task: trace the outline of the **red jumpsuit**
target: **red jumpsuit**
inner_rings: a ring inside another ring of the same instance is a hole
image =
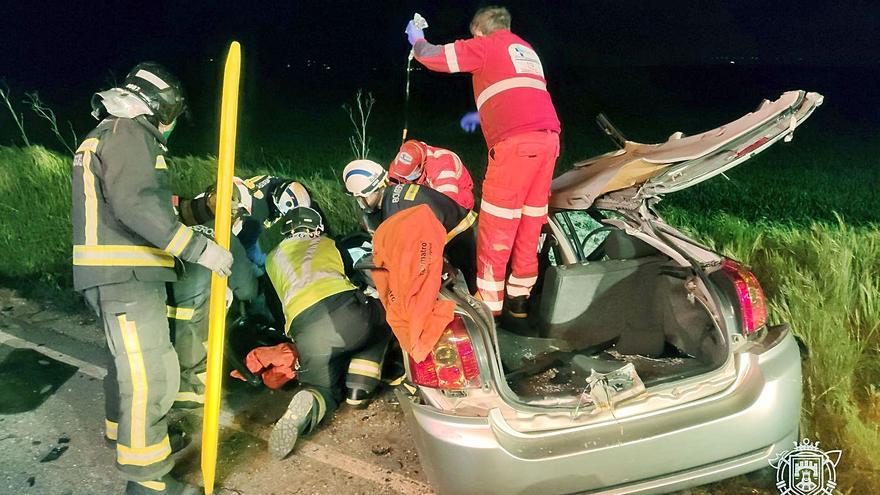
[[[560,124],[546,86],[541,61],[529,44],[508,30],[497,30],[492,34],[437,46],[420,39],[414,46],[416,59],[429,69],[442,72],[471,72],[477,109],[480,114],[481,125],[489,150],[486,176],[483,184],[477,245],[477,284],[481,298],[495,314],[502,310],[507,265],[512,266],[506,289],[509,297],[528,296],[537,278],[537,251],[541,228],[546,221],[549,191],[559,147]]]
[[[407,141],[389,167],[389,174],[392,178],[402,183],[410,182],[427,186],[444,194],[452,199],[463,208],[470,210],[474,208],[473,182],[469,173],[456,153],[442,148],[430,146],[425,143],[417,141]],[[422,164],[422,174],[416,179],[411,181],[405,179],[418,164]]]

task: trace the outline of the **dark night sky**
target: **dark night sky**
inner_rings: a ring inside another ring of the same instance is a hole
[[[339,104],[360,88],[379,92],[384,108],[401,99],[403,67],[409,48],[402,30],[415,10],[429,19],[428,39],[438,44],[469,35],[466,28],[475,10],[487,1],[377,1],[195,2],[157,0],[137,3],[59,2],[8,2],[1,11],[5,21],[0,36],[0,76],[17,94],[36,89],[64,120],[69,119],[81,130],[90,127],[88,103],[91,93],[119,81],[134,64],[147,59],[162,62],[183,78],[197,127],[213,127],[222,60],[230,40],[242,41],[245,59],[245,99],[267,127],[292,129],[290,111],[300,111],[298,123],[324,120],[329,111],[342,120]],[[616,87],[634,74],[652,85],[635,106],[677,94],[719,101],[727,95],[739,95],[751,102],[794,87],[836,92],[828,102],[861,102],[851,110],[859,118],[873,118],[872,107],[857,97],[873,92],[873,103],[880,103],[873,75],[880,64],[880,2],[874,0],[790,2],[759,0],[653,0],[531,1],[513,0],[502,3],[513,12],[513,30],[537,47],[561,103],[575,117],[607,107],[621,108],[633,93]],[[423,111],[439,87],[451,112],[464,112],[473,103],[465,77],[453,80],[419,73],[417,105]],[[743,72],[738,80],[683,77],[663,66],[729,65],[732,61],[739,66],[775,66],[771,83],[757,84],[771,76],[759,69]],[[10,123],[7,115],[0,115],[0,131]],[[203,141],[191,143],[194,148],[209,146],[207,134]],[[809,79],[821,71],[824,81]],[[753,88],[730,88],[744,82]],[[844,66],[863,66],[851,73]],[[592,68],[617,66],[600,72]],[[726,85],[726,94],[715,90]]]
[[[211,2],[158,1],[126,3],[68,2],[40,7],[38,2],[9,2],[4,8],[4,27],[0,36],[0,76],[31,86],[44,86],[93,74],[105,75],[109,68],[121,73],[143,58],[158,59],[177,69],[182,65],[205,64],[222,53],[229,39],[241,39],[249,56],[258,58],[262,70],[283,70],[288,62],[295,66],[309,59],[356,70],[399,63],[401,53],[407,51],[401,30],[413,11],[420,11],[430,20],[429,38],[440,42],[467,35],[467,24],[474,10],[484,2],[471,1],[417,2],[384,1],[344,2],[323,1],[237,2],[220,0]],[[880,36],[876,33],[880,11],[879,2],[868,0],[837,2],[775,2],[747,0],[665,1],[625,0],[555,1],[543,2],[507,1],[514,16],[514,30],[535,44],[546,59],[565,65],[646,65],[719,63],[719,59],[749,60],[757,56],[760,62],[811,65],[876,64],[880,58]]]

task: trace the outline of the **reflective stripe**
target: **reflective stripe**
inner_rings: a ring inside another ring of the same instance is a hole
[[[75,245],[73,249],[73,264],[79,266],[145,266],[174,267],[174,258],[164,251],[156,248],[141,246],[113,245],[95,246]]]
[[[407,190],[407,191],[404,196],[404,200],[409,201],[413,201],[417,195],[420,189],[420,185],[411,185]]]
[[[116,441],[118,437],[118,423],[105,419],[105,437],[112,441]]]
[[[459,178],[459,174],[458,174],[454,171],[448,170],[444,170],[439,173],[436,179],[436,180],[451,179],[449,178],[455,179]]]
[[[513,285],[508,285],[507,290],[507,295],[510,297],[529,296],[532,288]]]
[[[363,359],[352,359],[348,368],[348,373],[364,376],[377,379],[377,380],[381,378],[381,371],[379,363]]]
[[[179,256],[187,246],[193,235],[193,231],[188,227],[182,224],[178,228],[172,239],[166,247],[165,250],[174,256]]]
[[[452,184],[446,184],[436,187],[436,191],[444,193],[447,192],[454,193],[458,193],[459,191],[458,187],[456,185]]]
[[[314,424],[312,426],[313,429],[323,418],[326,413],[327,408],[325,399],[323,397],[318,391],[314,389],[308,388],[307,391],[312,394],[315,399],[318,406],[318,414]]]
[[[155,86],[160,90],[163,90],[169,88],[168,84],[158,76],[144,69],[140,69],[135,73],[135,77],[143,79],[149,82]]]
[[[77,147],[76,153],[85,152],[89,152],[96,153],[100,140],[96,138],[89,138],[84,140],[78,148]]]
[[[472,226],[475,222],[477,218],[477,214],[471,210],[451,231],[447,234],[445,243],[447,244],[459,234],[463,232]]]
[[[85,216],[84,220],[85,240],[85,245],[97,245],[98,241],[97,236],[97,202],[95,182],[95,178],[90,166],[93,152],[89,150],[83,152],[82,164],[83,172],[83,190],[85,198],[84,205],[84,210]],[[81,145],[82,149],[89,140],[88,140]],[[97,146],[97,140],[95,140],[95,149]]]
[[[146,448],[146,417],[148,390],[147,376],[135,321],[128,321],[125,314],[121,314],[117,318],[129,367],[132,387],[132,396],[130,410],[131,417],[130,436],[131,449]],[[121,450],[117,454],[121,457]]]
[[[516,88],[529,88],[536,89],[547,92],[546,83],[536,79],[528,77],[514,77],[499,81],[489,86],[480,93],[476,100],[476,104],[478,111],[484,103],[492,97],[504,91]]]
[[[477,288],[481,290],[490,291],[504,291],[505,287],[505,283],[503,280],[499,281],[493,280],[489,280],[481,278],[476,279]]]
[[[460,72],[460,70],[455,49],[454,43],[449,43],[444,46],[445,57],[450,73],[455,73]]]
[[[168,169],[167,164],[163,155],[158,155],[156,158],[155,165],[155,169]]]
[[[127,447],[117,442],[117,462],[122,465],[147,466],[161,461],[167,458],[171,453],[170,438],[166,435],[160,443],[145,447],[139,448]]]
[[[191,320],[194,315],[194,308],[185,308],[169,306],[166,306],[166,317],[168,318],[180,320]]]
[[[487,306],[490,311],[494,312],[501,311],[503,308],[503,302],[501,301],[483,301],[483,303]]]
[[[199,373],[195,375],[198,380],[203,384],[207,384],[207,371],[205,372]],[[205,349],[207,350],[207,342],[204,342]]]
[[[356,399],[346,398],[346,403],[350,405],[354,405],[356,406],[361,404],[365,402],[367,400],[363,399]]]
[[[164,482],[156,481],[140,481],[142,482],[137,482],[138,484],[155,491],[162,491],[166,489],[166,485]]]
[[[529,287],[534,286],[537,280],[537,276],[527,277],[518,277],[511,275],[508,279],[508,283],[514,285],[525,287]]]
[[[532,217],[536,217],[540,218],[546,216],[548,212],[548,208],[547,204],[542,207],[536,207],[524,205],[522,209],[523,215]]]
[[[485,213],[499,218],[510,219],[514,219],[521,218],[522,214],[522,209],[516,209],[504,208],[494,205],[483,199],[481,203],[481,214]]]
[[[204,404],[205,400],[205,396],[202,394],[197,394],[193,392],[178,392],[175,398],[175,401],[180,402],[192,402],[202,404]]]

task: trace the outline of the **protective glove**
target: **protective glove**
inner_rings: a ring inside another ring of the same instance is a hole
[[[260,245],[257,240],[254,244],[244,247],[248,257],[258,269],[263,270],[265,266],[266,260],[267,255],[263,252]]]
[[[416,25],[414,20],[410,20],[407,25],[405,31],[409,43],[412,47],[418,41],[425,38],[424,34],[424,30]]]
[[[216,243],[209,239],[204,250],[197,261],[197,263],[222,276],[229,276],[231,273],[231,269],[233,262],[233,257],[230,251],[223,248]]]
[[[475,131],[478,126],[480,126],[480,116],[478,112],[468,112],[461,118],[460,123],[461,128],[466,132],[471,133]]]

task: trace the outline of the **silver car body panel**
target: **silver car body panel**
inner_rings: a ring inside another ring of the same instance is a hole
[[[622,494],[665,493],[722,479],[765,467],[776,451],[788,448],[797,436],[801,399],[801,373],[798,347],[790,333],[779,344],[760,354],[744,353],[738,356],[736,380],[721,393],[661,410],[553,431],[524,433],[516,429],[500,410],[491,410],[487,417],[458,416],[441,411],[432,406],[415,404],[401,395],[401,403],[411,427],[428,479],[439,494],[524,494],[609,493]]]

